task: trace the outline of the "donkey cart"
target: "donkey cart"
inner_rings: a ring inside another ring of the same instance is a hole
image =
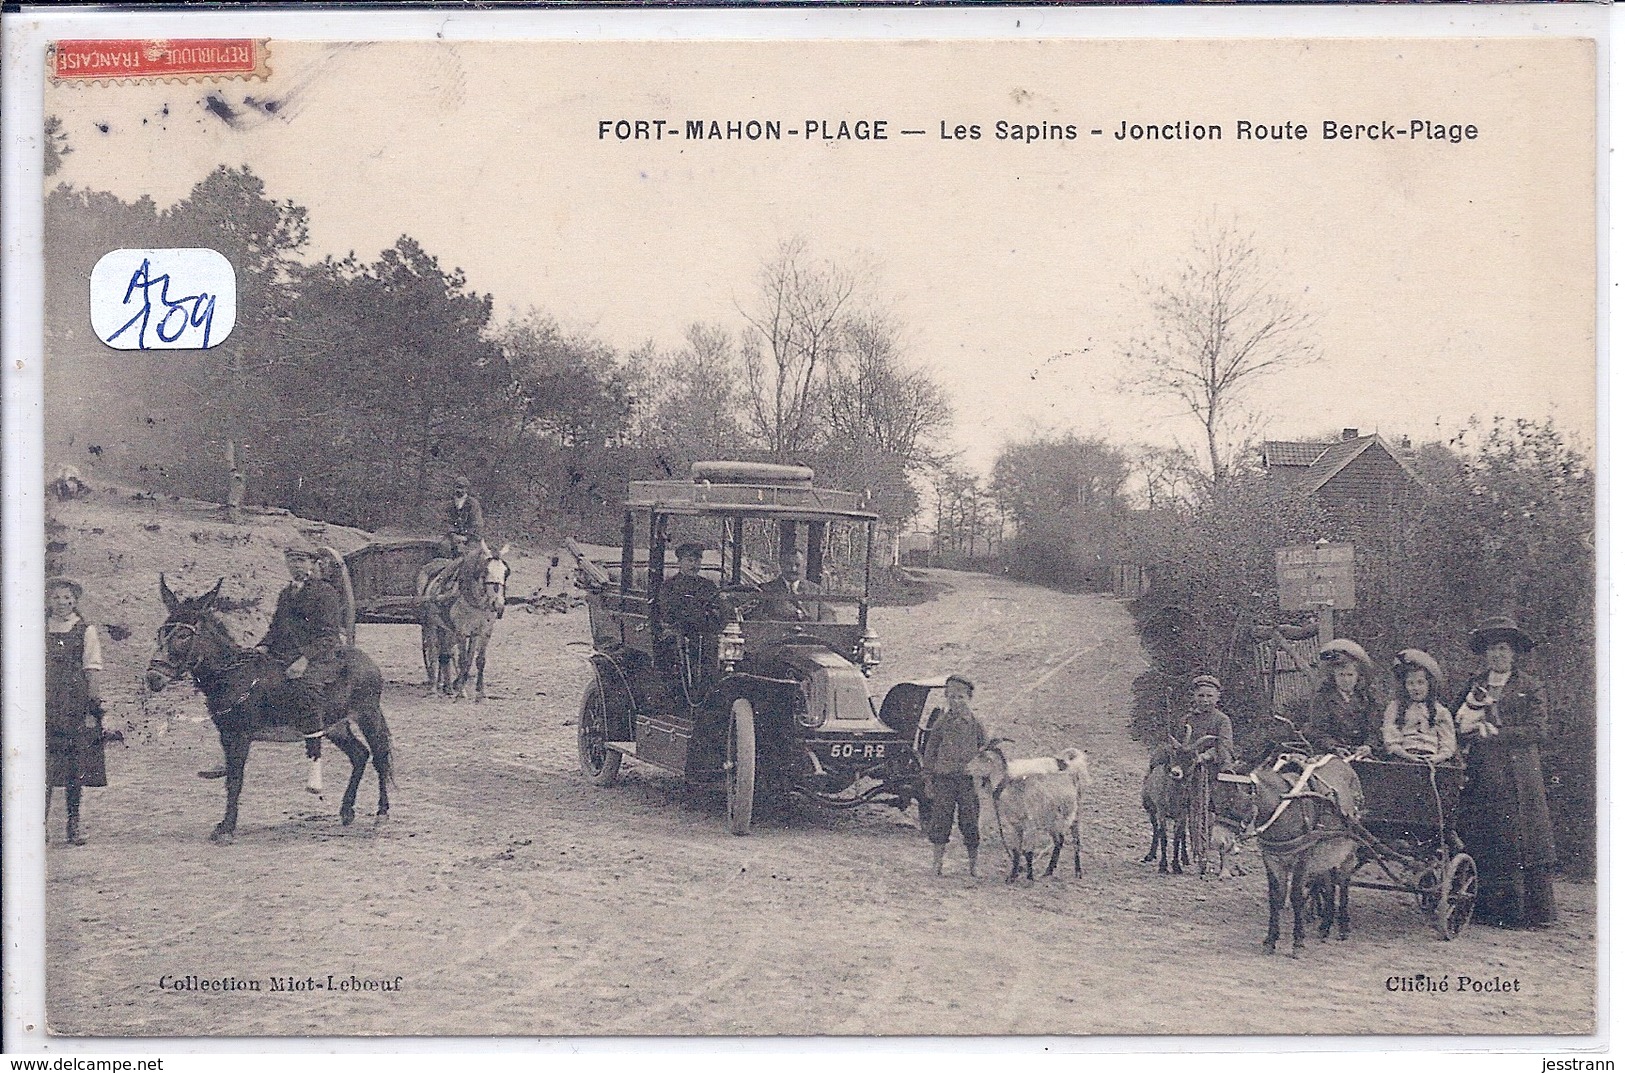
[[[1463,769],[1367,758],[1349,762],[1359,779],[1365,805],[1359,819],[1350,826],[1358,844],[1356,869],[1350,886],[1412,894],[1443,940],[1453,940],[1472,920],[1478,887],[1477,866],[1455,833],[1455,813],[1465,778]]]

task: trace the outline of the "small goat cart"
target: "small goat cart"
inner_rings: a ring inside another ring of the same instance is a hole
[[[724,784],[730,832],[748,834],[757,805],[772,797],[799,799],[826,808],[847,809],[871,803],[907,808],[920,795],[919,762],[915,741],[926,700],[940,681],[897,684],[878,707],[869,697],[867,675],[880,661],[879,642],[869,623],[870,556],[877,518],[859,493],[814,487],[810,468],[739,461],[694,463],[690,480],[630,482],[619,549],[567,542],[590,613],[593,676],[584,694],[578,725],[579,764],[584,776],[600,787],[614,783],[626,756],[655,765],[698,785]],[[680,608],[696,591],[713,593],[712,626],[696,630]],[[675,550],[684,544],[702,545],[698,579],[674,571]]]
[[[1429,916],[1441,940],[1453,940],[1472,921],[1478,889],[1477,866],[1455,833],[1455,815],[1465,776],[1463,768],[1367,758],[1349,761],[1360,781],[1364,804],[1359,820],[1352,826],[1359,845],[1355,876],[1349,886],[1413,894],[1420,909]]]

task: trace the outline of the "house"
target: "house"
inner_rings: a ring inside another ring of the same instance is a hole
[[[1266,441],[1263,450],[1266,479],[1271,489],[1281,493],[1315,497],[1329,509],[1367,512],[1384,509],[1402,509],[1425,493],[1427,484],[1410,462],[1412,452],[1408,438],[1402,439],[1397,447],[1378,434],[1360,435],[1358,428],[1345,428],[1338,442]]]

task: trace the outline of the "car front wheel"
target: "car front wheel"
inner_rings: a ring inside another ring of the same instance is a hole
[[[734,701],[730,712],[724,775],[726,781],[728,824],[731,833],[742,836],[748,833],[752,822],[755,786],[756,744],[754,710],[749,700],[740,697]]]

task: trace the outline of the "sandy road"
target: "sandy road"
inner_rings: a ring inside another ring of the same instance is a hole
[[[587,639],[585,615],[508,615],[491,648],[492,699],[481,705],[425,699],[417,685],[416,634],[406,627],[364,627],[361,642],[383,666],[400,770],[393,820],[374,829],[370,780],[356,827],[339,827],[334,793],[343,760],[328,762],[329,798],[307,797],[297,747],[256,746],[236,845],[219,848],[204,839],[220,811],[220,786],[194,778],[214,750],[205,723],[182,723],[155,741],[110,753],[112,788],[88,792],[89,847],[48,846],[49,1009],[56,1032],[111,1035],[584,1034],[1562,1033],[1591,1031],[1595,974],[1594,889],[1562,883],[1563,923],[1542,934],[1474,928],[1453,944],[1440,943],[1401,895],[1356,891],[1351,942],[1312,945],[1299,961],[1258,953],[1266,915],[1262,874],[1224,882],[1158,875],[1138,862],[1146,842],[1137,789],[1145,752],[1126,735],[1131,680],[1145,665],[1123,607],[1102,597],[1070,596],[981,576],[950,574],[952,590],[928,605],[876,611],[888,658],[874,689],[914,674],[966,671],[978,680],[977,705],[993,729],[1035,754],[1075,744],[1089,750],[1095,776],[1084,835],[1084,879],[1006,887],[990,842],[988,877],[970,880],[956,845],[947,878],[933,878],[914,816],[879,807],[840,815],[793,810],[740,839],[726,834],[719,801],[653,769],[629,763],[620,786],[595,789],[576,774],[573,725],[586,671],[564,646]],[[1388,978],[1415,974],[1519,981],[1517,993],[1395,994]],[[163,986],[187,977],[258,982],[260,990],[192,991]],[[388,986],[389,990],[272,990],[272,979],[327,982]],[[522,559],[513,586],[524,592],[541,580]]]

